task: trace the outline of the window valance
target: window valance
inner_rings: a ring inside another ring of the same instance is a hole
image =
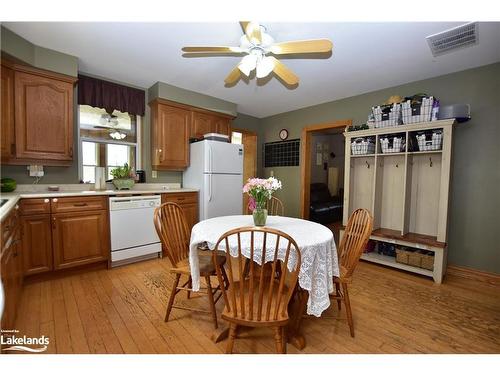
[[[78,104],[88,105],[94,107],[103,108],[110,114],[115,110],[122,112],[127,112],[132,115],[144,116],[145,110],[145,91],[138,89],[95,78],[82,75],[78,75]]]

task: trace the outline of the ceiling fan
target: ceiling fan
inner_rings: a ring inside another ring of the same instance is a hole
[[[119,124],[118,116],[108,113],[103,113],[99,119],[99,125],[94,125],[93,128],[98,129],[103,129],[107,130],[110,137],[116,140],[123,140],[126,136],[126,134],[121,132],[117,127]]]
[[[332,42],[327,39],[319,39],[292,41],[275,43],[273,38],[267,33],[265,27],[254,21],[242,21],[240,24],[245,34],[240,39],[240,45],[237,47],[213,46],[201,47],[185,47],[181,50],[190,56],[203,56],[207,54],[226,55],[244,55],[241,61],[229,74],[224,81],[227,85],[232,85],[240,78],[242,73],[248,78],[252,71],[256,70],[256,78],[264,78],[273,72],[290,87],[298,84],[299,78],[284,64],[274,56],[297,54],[329,53],[332,49]]]

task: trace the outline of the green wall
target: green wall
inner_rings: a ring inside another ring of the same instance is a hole
[[[6,28],[1,25],[0,30],[1,50],[8,55],[35,67],[73,76],[77,76],[78,72],[78,58],[70,55],[35,45]]]
[[[449,240],[449,263],[492,272],[500,273],[500,249],[497,238],[500,207],[500,63],[481,67],[403,85],[301,109],[261,119],[260,143],[279,140],[278,133],[281,128],[288,128],[290,139],[299,138],[303,126],[344,119],[353,119],[354,124],[365,123],[371,106],[382,103],[391,95],[399,95],[404,96],[422,92],[437,96],[443,105],[454,103],[467,103],[471,104],[472,120],[466,123],[460,124],[455,128],[450,201]],[[274,175],[282,180],[284,188],[278,195],[285,203],[287,215],[299,216],[300,196],[300,167],[284,167],[280,168],[261,168],[260,174],[267,177],[273,169]]]
[[[236,104],[210,96],[174,86],[162,82],[158,82],[148,89],[148,95],[150,101],[156,98],[161,98],[213,111],[223,113],[229,114],[233,116],[237,116],[237,108]]]

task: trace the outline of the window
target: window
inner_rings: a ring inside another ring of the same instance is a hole
[[[242,144],[242,138],[243,136],[241,132],[236,132],[234,130],[231,134],[231,143],[236,144]]]
[[[85,105],[79,105],[79,112],[80,148],[81,152],[80,175],[81,180],[86,183],[95,183],[95,167],[105,167],[107,178],[112,179],[111,172],[114,168],[128,164],[135,170],[139,167],[138,155],[140,155],[139,144],[139,133],[140,117],[114,110],[112,114],[107,113],[104,109],[92,107]]]

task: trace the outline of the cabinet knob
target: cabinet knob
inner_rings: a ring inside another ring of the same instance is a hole
[[[44,199],[44,203],[49,203],[49,199]]]
[[[58,199],[57,198],[53,198],[52,201],[53,203],[57,203],[58,201]]]

